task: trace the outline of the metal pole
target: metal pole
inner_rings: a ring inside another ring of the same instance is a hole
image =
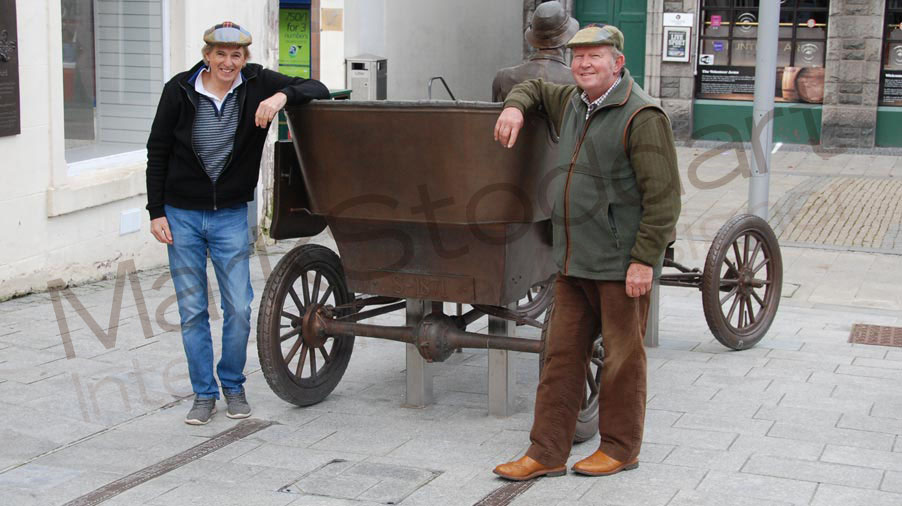
[[[489,349],[488,354],[488,410],[490,416],[506,417],[513,414],[514,395],[513,390],[515,383],[514,370],[509,350]],[[488,319],[489,323],[488,333],[497,336],[514,336],[516,331],[516,324],[512,321],[489,315]]]
[[[405,407],[424,407],[434,402],[433,373],[431,365],[424,360],[414,344],[406,344],[406,388]],[[408,327],[416,327],[428,312],[429,305],[427,301],[416,299],[407,299],[406,323]]]
[[[650,303],[647,318],[647,323],[644,343],[646,347],[658,347],[659,343],[659,337],[660,291],[660,280],[657,279],[653,281],[650,297]]]
[[[769,177],[771,166],[771,157],[773,133],[774,99],[776,80],[776,63],[778,39],[780,0],[764,0],[760,3],[758,24],[754,103],[753,115],[751,175],[749,189],[748,212],[768,220]]]

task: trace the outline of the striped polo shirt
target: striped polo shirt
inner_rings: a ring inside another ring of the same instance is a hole
[[[195,80],[195,90],[199,95],[197,113],[193,128],[193,146],[209,177],[215,183],[222,172],[232,153],[239,117],[238,96],[236,89],[243,81],[243,76],[239,73],[227,95],[220,101],[217,97],[204,88],[202,77],[199,72]]]

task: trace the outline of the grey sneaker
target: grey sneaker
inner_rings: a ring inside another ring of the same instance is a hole
[[[193,425],[203,425],[208,423],[211,419],[213,414],[216,413],[216,398],[202,399],[195,397],[193,405],[191,409],[186,416],[185,423]]]
[[[246,399],[245,393],[243,390],[239,393],[231,394],[224,392],[224,396],[227,403],[227,417],[234,419],[241,419],[249,417],[251,413],[251,408]]]

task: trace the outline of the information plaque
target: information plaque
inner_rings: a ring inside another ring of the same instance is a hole
[[[0,0],[0,137],[20,134],[19,75],[17,33],[15,5],[15,0]]]

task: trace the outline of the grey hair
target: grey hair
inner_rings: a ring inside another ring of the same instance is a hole
[[[239,46],[232,44],[212,44],[206,43],[201,49],[203,61],[209,65],[208,55],[218,46],[240,47],[244,53],[245,59],[245,67],[250,58],[251,58],[251,54],[248,46]]]

